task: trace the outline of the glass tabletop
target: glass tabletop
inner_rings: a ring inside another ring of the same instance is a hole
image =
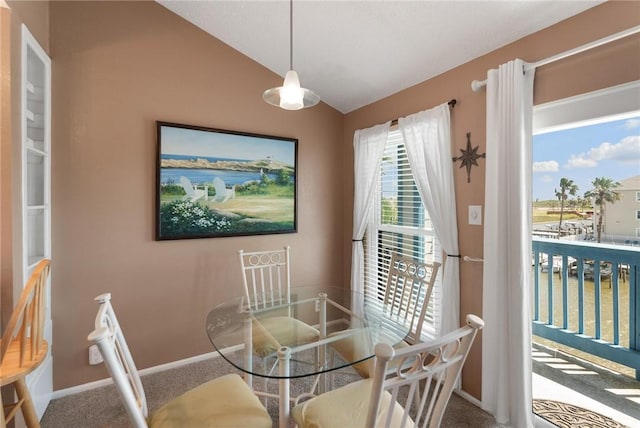
[[[337,287],[292,287],[288,302],[286,297],[265,293],[251,299],[240,297],[221,303],[210,311],[206,320],[207,334],[215,350],[228,362],[241,371],[260,377],[273,378],[299,378],[328,372],[361,363],[374,357],[375,343],[383,342],[395,345],[406,337],[409,327],[403,323],[398,323],[396,318],[376,297],[368,298],[347,288]],[[284,371],[275,369],[278,358],[287,358],[288,369]]]

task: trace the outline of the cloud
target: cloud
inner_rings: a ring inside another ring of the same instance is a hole
[[[624,123],[623,127],[626,129],[633,129],[637,127],[640,127],[640,118],[631,118],[633,119],[629,119]]]
[[[640,135],[624,137],[619,143],[613,144],[606,142],[595,148],[589,150],[588,155],[591,159],[598,160],[613,160],[628,163],[636,162],[640,161]]]
[[[544,182],[545,183],[549,183],[554,181],[554,177],[553,177],[550,175],[542,175],[544,176],[540,177],[540,181]]]
[[[599,161],[609,160],[627,164],[632,164],[640,162],[640,135],[626,136],[619,142],[614,144],[607,142],[602,143],[597,147],[591,149],[586,153],[582,153],[575,155],[571,155],[564,167],[569,169],[576,168],[585,168],[596,167]]]
[[[577,155],[571,155],[567,162],[563,167],[569,169],[580,168],[588,168],[597,166],[597,161],[589,158],[583,153]]]
[[[533,168],[533,172],[555,172],[559,171],[559,164],[556,160],[552,160],[550,161],[534,162],[532,168]]]

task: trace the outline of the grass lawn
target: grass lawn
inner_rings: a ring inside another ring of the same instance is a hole
[[[248,217],[257,218],[273,221],[283,222],[288,221],[292,222],[294,219],[294,201],[293,197],[288,198],[267,196],[263,195],[249,195],[245,196],[238,196],[223,203],[215,202],[206,202],[210,207],[217,210],[230,212]]]
[[[534,209],[532,219],[532,223],[537,223],[554,222],[559,222],[560,217],[559,213],[557,214],[547,214],[546,209],[543,211],[541,211]],[[567,220],[582,220],[581,217],[571,213],[564,213],[563,218],[563,222]]]
[[[537,202],[533,202],[532,213],[532,224],[538,223],[559,222],[560,217],[558,201],[539,201]],[[574,208],[569,208],[565,207],[565,211],[563,215],[563,222],[566,220],[585,220],[585,218],[569,211],[574,211]],[[548,212],[554,210],[558,212],[550,213]]]

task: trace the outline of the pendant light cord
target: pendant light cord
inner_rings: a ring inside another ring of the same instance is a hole
[[[293,70],[293,9],[292,11],[293,5],[293,0],[290,0],[290,66],[289,70]]]

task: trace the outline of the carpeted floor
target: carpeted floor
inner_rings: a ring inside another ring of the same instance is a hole
[[[41,421],[42,428],[124,428],[132,426],[114,386],[109,385],[51,401]],[[219,358],[211,359],[148,375],[142,377],[149,407],[152,411],[177,396],[211,379],[236,371],[231,365]],[[624,426],[609,418],[586,409],[560,402],[536,399],[533,404],[534,412],[559,428],[623,428]],[[498,428],[497,424],[492,416],[454,393],[445,412],[442,427],[461,428]],[[333,378],[333,388],[337,387],[360,379],[351,368],[336,372]],[[297,395],[307,390],[311,381],[309,378],[292,379],[291,384],[292,395]],[[269,399],[265,404],[274,422],[274,428],[277,426],[278,414],[276,399]],[[277,382],[270,381],[267,388],[272,392],[277,392]],[[255,385],[259,388],[263,387],[261,379],[255,379]]]
[[[42,428],[104,428],[108,427],[119,428],[131,427],[131,425],[114,386],[110,385],[52,401],[46,411],[41,422]],[[229,364],[218,358],[208,360],[145,376],[142,378],[149,407],[151,411],[186,391],[213,378],[236,371]],[[442,427],[463,428],[493,428],[498,426],[493,417],[461,397],[453,394],[444,416]],[[357,375],[350,368],[337,373],[333,378],[334,387],[358,380]],[[293,379],[291,385],[292,395],[297,394],[307,387],[309,381],[304,379]],[[271,399],[265,404],[274,421],[274,428],[277,424],[277,401]],[[268,389],[276,389],[276,382],[271,381]]]
[[[625,428],[625,426],[610,418],[587,409],[569,404],[551,400],[533,399],[533,409],[535,413],[548,421],[561,428],[572,428],[576,427],[587,428]]]

